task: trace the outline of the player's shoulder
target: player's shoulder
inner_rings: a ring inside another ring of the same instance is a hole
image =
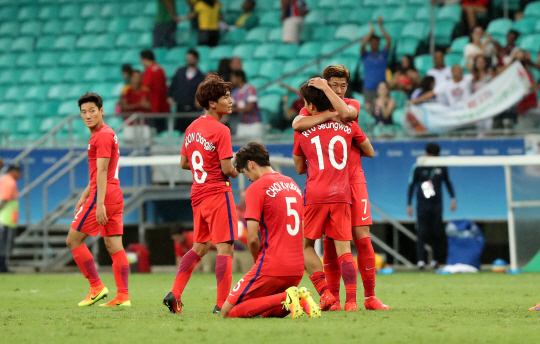
[[[360,106],[360,102],[357,100],[353,98],[343,98],[343,101],[348,105],[352,106],[357,105],[358,107]]]
[[[103,127],[98,130],[92,137],[93,139],[98,140],[109,139],[113,139],[116,135],[116,134],[112,128],[105,124],[103,124]]]

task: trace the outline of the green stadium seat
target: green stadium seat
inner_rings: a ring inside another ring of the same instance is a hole
[[[145,7],[145,6],[144,2],[132,2],[127,6],[122,6],[121,13],[121,15],[131,17],[139,15],[144,11]]]
[[[75,46],[76,39],[76,35],[64,35],[62,36],[57,38],[54,43],[53,45],[53,49],[56,50],[73,50]]]
[[[540,17],[540,1],[535,1],[537,2],[528,3],[523,14],[525,18],[534,18],[539,19]]]
[[[114,18],[108,23],[107,30],[108,32],[113,33],[119,34],[128,31],[129,22],[129,18],[123,17],[116,17],[118,18]]]
[[[420,75],[422,78],[427,72],[427,71],[433,68],[433,59],[431,55],[427,54],[423,55],[415,56],[414,60],[414,64]]]
[[[262,43],[266,42],[267,37],[270,29],[268,28],[262,27],[258,27],[249,31],[249,32],[246,37],[245,41],[247,42]]]
[[[429,33],[429,27],[427,24],[420,22],[410,22],[404,26],[401,33],[400,38],[414,38],[418,40],[422,40],[426,39]]]
[[[270,11],[261,14],[260,17],[259,23],[259,27],[277,27],[282,25],[282,24],[280,20],[280,11]]]
[[[358,8],[359,10],[361,7],[361,1],[357,0],[339,0],[339,6],[342,7],[352,9]],[[363,8],[362,9],[363,11]]]
[[[397,40],[400,36],[403,29],[405,25],[403,22],[389,22],[391,23],[384,24],[384,27],[387,32],[390,36],[391,38]],[[365,30],[369,30],[369,26],[364,26],[363,29]],[[380,30],[376,30],[377,34],[381,35],[379,31]]]
[[[4,95],[4,100],[9,101],[19,101],[21,97],[21,95],[25,93],[26,87],[24,86],[10,86],[6,91]]]
[[[81,49],[90,49],[94,47],[94,43],[97,39],[98,35],[92,34],[86,34],[88,35],[83,35],[78,37],[76,44],[76,48]]]
[[[9,51],[11,48],[13,42],[13,38],[9,37],[0,37],[0,51]]]
[[[360,27],[355,24],[344,24],[346,25],[339,26],[336,31],[334,37],[336,39],[354,40],[359,38],[362,36],[360,31]]]
[[[60,10],[60,6],[56,5],[42,5],[39,10],[38,17],[41,20],[51,20],[57,18],[58,14]]]
[[[534,31],[536,33],[540,33],[540,21],[537,21],[535,26]]]
[[[391,6],[395,7],[400,6],[405,2],[403,0],[381,0],[382,3],[384,1],[384,6],[388,7]]]
[[[232,52],[232,56],[239,57],[243,60],[247,60],[251,59],[255,50],[257,46],[258,45],[252,44],[243,44],[235,47]]]
[[[41,82],[42,70],[36,69],[24,69],[19,78],[19,84],[37,84]]]
[[[279,45],[270,43],[271,44],[263,44],[258,46],[255,50],[254,55],[253,53],[253,58],[259,60],[263,60],[272,59],[276,53]]]
[[[438,11],[437,15],[436,20],[450,20],[455,22],[456,23],[460,22],[462,17],[462,10],[461,5],[447,5],[443,7]]]
[[[67,98],[67,95],[71,86],[67,85],[57,84],[50,87],[49,88],[47,94],[47,98],[51,100],[63,100]]]
[[[209,58],[211,60],[218,61],[224,58],[230,58],[233,50],[233,46],[225,45],[221,45],[217,46],[212,49],[211,50]]]
[[[268,123],[272,121],[276,115],[279,115],[281,104],[281,100],[282,96],[277,94],[271,94],[264,96],[260,97],[258,103],[259,108],[263,111],[263,116],[266,115]]]
[[[39,103],[33,102],[19,102],[15,107],[13,111],[13,115],[16,117],[34,117],[37,110],[38,104]],[[32,120],[37,123],[34,118]]]
[[[290,44],[282,44],[277,47],[277,50],[274,56],[274,58],[280,59],[287,60],[295,58],[299,47],[298,45]]]
[[[39,11],[39,7],[35,6],[25,6],[20,9],[17,16],[17,20],[21,22],[30,21],[37,19]]]
[[[17,133],[20,134],[29,134],[33,133],[37,130],[39,126],[39,122],[37,121],[33,118],[26,118],[18,120],[17,129]]]
[[[342,47],[349,42],[341,40],[333,40],[322,45],[321,50],[321,55],[325,55],[329,54]]]
[[[435,23],[434,33],[435,37],[435,44],[441,46],[450,46],[451,42],[453,31],[456,25],[453,21],[444,20],[440,20]]]
[[[282,41],[283,33],[283,28],[281,27],[277,27],[275,28],[274,28],[269,31],[267,41],[276,43]]]
[[[74,52],[66,52],[62,54],[59,61],[60,65],[65,66],[74,66],[79,65],[82,52],[76,51],[72,51]]]
[[[321,44],[318,42],[310,42],[303,44],[299,49],[297,53],[297,57],[313,58],[317,57],[321,55]]]
[[[292,59],[286,62],[283,67],[282,72],[282,74],[287,74],[292,72],[298,69],[303,66],[311,60],[310,58],[299,58],[295,59]],[[304,73],[308,73],[313,74],[319,72],[317,71],[317,67],[315,64],[314,66],[308,67],[301,72]]]
[[[64,24],[64,22],[59,20],[50,20],[46,22],[45,22],[41,30],[42,34],[47,35],[59,35],[62,31]]]
[[[415,38],[411,37],[406,37],[404,38],[400,38],[397,44],[396,53],[397,58],[400,59],[402,56],[407,55],[416,55],[416,51],[418,47],[419,43],[419,40]]]
[[[361,25],[359,26],[366,25],[371,19],[372,13],[372,9],[370,8],[361,8],[361,10],[357,10],[351,11],[347,14],[347,23]]]
[[[55,66],[57,65],[60,58],[61,54],[56,52],[47,52],[39,54],[37,62],[37,65],[41,67],[46,67]]]
[[[124,50],[109,50],[104,52],[101,59],[101,63],[107,65],[118,65],[124,52]]]
[[[384,5],[384,4],[383,0],[363,0],[363,6],[366,7],[378,7]]]
[[[80,82],[84,77],[86,70],[85,68],[77,67],[71,67],[73,68],[66,69],[64,72],[61,80],[66,83],[74,84]]]
[[[523,37],[520,41],[519,40],[518,46],[522,49],[529,51],[533,54],[537,54],[539,52],[540,46],[540,34],[534,34]]]
[[[487,33],[494,35],[506,35],[507,33],[511,28],[513,24],[512,20],[505,18],[500,18],[498,19],[492,20],[487,27]]]
[[[98,35],[96,39],[93,43],[92,47],[98,49],[109,49],[111,48],[113,43],[116,39],[116,35],[114,34],[100,34],[102,35]],[[143,34],[142,33],[141,37],[145,35]]]
[[[392,90],[394,91],[390,91],[390,96],[395,99],[396,103],[396,108],[400,108],[404,107],[408,99],[407,95],[403,91],[399,90]]]
[[[168,63],[180,63],[184,61],[185,61],[185,57],[188,49],[185,47],[175,47],[173,48],[168,50],[164,58],[163,62]]]
[[[141,32],[151,31],[154,26],[154,18],[148,17],[133,17],[129,22],[128,28],[130,31]]]
[[[95,92],[103,96],[104,97],[117,97],[121,94],[119,93],[113,93],[113,90],[115,90],[116,83],[98,83],[92,88],[93,92]]]
[[[267,61],[261,64],[261,66],[257,75],[258,76],[267,77],[273,79],[277,78],[277,72],[283,69],[283,62],[281,61],[275,60],[273,61]]]
[[[43,36],[37,39],[37,42],[35,48],[39,51],[44,51],[51,50],[57,38],[56,36]]]
[[[16,7],[2,6],[2,8],[0,8],[0,21],[5,22],[3,21],[8,21],[16,19],[18,15],[18,8]]]
[[[325,42],[329,41],[333,39],[336,31],[336,26],[330,25],[325,25],[325,26],[309,28],[304,29],[303,35],[305,31],[307,37],[303,38],[304,42],[308,41]]]
[[[100,12],[101,12],[101,5],[99,4],[87,4],[83,6],[81,10],[80,15],[81,18],[85,18],[89,20],[94,20],[98,17]]]
[[[16,106],[16,104],[15,103],[7,102],[4,102],[0,103],[0,118],[5,117],[3,118],[10,117],[14,110]]]
[[[49,118],[44,118],[41,122],[39,126],[39,130],[41,133],[45,133],[49,131],[55,127],[59,122],[60,119],[56,117],[47,117]]]
[[[35,111],[35,115],[39,117],[48,117],[56,115],[59,104],[57,101],[43,101],[37,103],[37,107]]]
[[[429,22],[431,18],[431,8],[428,6],[423,6],[418,9],[415,14],[414,19],[418,21]],[[435,17],[437,16],[439,9],[438,7],[435,7]]]
[[[395,10],[391,8],[381,7],[379,7],[372,12],[371,19],[375,24],[380,16],[387,22],[390,21],[394,14]]]
[[[127,63],[134,65],[138,64],[140,61],[140,51],[137,49],[131,49],[129,50],[125,50],[122,56],[120,61],[122,64]]]
[[[240,44],[244,41],[246,34],[247,36],[247,32],[244,28],[241,28],[227,32],[224,36],[221,43],[235,45]]]
[[[49,69],[45,69],[42,75],[42,81],[45,83],[59,83],[63,78],[66,71],[66,69],[64,68],[47,68]]]
[[[350,46],[340,53],[339,52],[339,56],[345,57],[348,58],[350,57],[355,58],[359,58],[360,54],[360,43],[358,43]]]
[[[78,104],[71,101],[65,101],[60,104],[60,105],[57,111],[58,115],[63,116],[74,115],[78,113],[78,109],[77,105]]]
[[[92,82],[98,82],[103,81],[103,80],[107,74],[108,70],[107,68],[103,67],[92,67],[88,69],[87,69],[84,76],[83,80],[85,81]]]
[[[307,14],[305,18],[305,25],[308,26],[321,26],[325,24],[326,20],[327,11],[324,10],[314,9]]]
[[[260,68],[262,62],[260,61],[254,60],[250,60],[248,61],[244,61],[243,64],[242,68],[248,78],[250,79],[256,76],[257,75]]]
[[[47,95],[49,88],[48,86],[42,85],[34,85],[36,86],[31,86],[27,89],[25,94],[23,95],[26,100],[36,100],[40,101],[45,99]]]
[[[318,4],[318,8],[330,9],[334,9],[337,8],[338,2],[335,0],[319,0]]]
[[[28,21],[23,24],[20,28],[19,32],[21,35],[28,36],[36,37],[41,36],[42,24],[40,21]]]
[[[123,4],[119,3],[106,3],[108,4],[103,4],[102,9],[100,15],[101,18],[113,18],[118,16],[124,6]],[[155,6],[157,4],[153,3],[154,7]]]
[[[252,85],[257,89],[268,82],[269,80],[269,79],[261,77],[256,77],[258,78],[249,79],[248,83],[249,82]]]
[[[103,105],[104,110],[104,114],[114,114],[115,112],[115,108],[116,106],[115,101],[104,101],[104,107]],[[123,122],[122,118],[114,117],[108,119],[107,124],[114,130]]]
[[[14,40],[11,46],[11,51],[18,52],[23,52],[32,51],[33,49],[35,39],[32,37],[19,37]]]
[[[84,33],[89,34],[99,34],[104,33],[107,31],[107,27],[109,24],[109,20],[100,18],[96,18],[96,19],[86,21],[86,22],[83,29]]]
[[[407,6],[401,6],[395,10],[391,18],[389,18],[389,21],[394,22],[409,22],[413,20],[413,18],[411,15],[411,8]]]
[[[15,54],[6,54],[2,53],[1,55],[0,53],[0,68],[13,68],[13,66],[15,66],[19,55]]]
[[[453,40],[452,43],[450,47],[450,51],[455,53],[459,53],[463,54],[464,49],[467,43],[468,44],[470,42],[470,38],[467,36],[462,36],[464,37],[460,37]]]
[[[445,62],[445,65],[450,66],[452,66],[456,64],[460,64],[460,63],[463,58],[463,54],[461,53],[456,53],[453,52],[446,54],[444,58]]]
[[[522,35],[527,35],[533,33],[535,30],[536,32],[535,27],[538,21],[537,19],[531,18],[524,18],[520,20],[513,23],[512,28],[512,29],[517,31]]]
[[[9,22],[5,22],[0,25],[0,36],[10,36],[17,37],[21,26],[19,22],[15,22],[11,21]]]
[[[92,87],[89,85],[85,83],[81,84],[82,83],[77,83],[72,85],[71,86],[67,94],[67,98],[72,99],[76,99],[87,92],[93,91]],[[78,81],[82,80],[82,78]]]
[[[176,34],[176,41],[177,45],[191,47],[193,47],[197,45],[197,36],[195,32],[194,31],[193,33],[191,29],[184,29],[178,28]]]
[[[145,15],[150,16],[155,16],[157,12],[157,8],[156,4],[151,2],[147,2],[144,9],[142,13]]]
[[[350,13],[351,9],[343,8],[339,9],[337,9],[329,12],[327,16],[326,21],[327,24],[331,24],[340,25],[344,23],[344,18],[348,18]]]
[[[68,4],[70,5],[63,5],[60,10],[59,14],[59,18],[61,18],[69,20],[69,19],[78,18],[80,13],[81,9],[80,5],[72,4]]]

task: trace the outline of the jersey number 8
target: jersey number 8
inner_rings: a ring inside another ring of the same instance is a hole
[[[193,171],[194,178],[196,182],[201,184],[205,182],[207,175],[207,173],[203,168],[204,163],[202,155],[199,151],[194,151],[192,155],[191,162],[191,164]],[[201,174],[200,178],[197,173],[197,172],[198,172],[202,173]]]

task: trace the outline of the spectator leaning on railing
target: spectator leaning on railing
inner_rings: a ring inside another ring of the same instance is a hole
[[[472,75],[470,74],[463,76],[463,70],[460,65],[457,64],[452,67],[452,80],[443,86],[438,86],[436,85],[434,90],[430,91],[415,99],[410,101],[410,103],[415,104],[425,102],[435,97],[439,94],[444,94],[448,103],[444,105],[453,106],[470,96],[472,93]]]

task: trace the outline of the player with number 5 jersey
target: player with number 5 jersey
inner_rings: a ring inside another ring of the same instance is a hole
[[[196,264],[207,253],[212,241],[216,246],[218,254],[216,264],[217,295],[214,313],[219,312],[230,290],[232,279],[233,242],[238,238],[238,222],[229,177],[235,178],[238,174],[231,162],[233,155],[230,130],[219,122],[223,115],[231,114],[233,101],[230,95],[232,84],[224,81],[216,75],[210,75],[199,85],[196,95],[197,102],[208,111],[197,119],[187,128],[181,151],[181,168],[192,170],[193,180],[191,196],[194,220],[194,244],[192,249],[182,257],[172,290],[163,300],[163,304],[168,307],[171,313],[182,313],[181,297]]]
[[[75,216],[66,240],[66,244],[71,250],[77,265],[90,284],[91,290],[87,297],[78,306],[89,306],[104,298],[108,295],[108,290],[100,280],[92,255],[83,241],[90,235],[95,236],[101,234],[113,262],[112,266],[117,288],[117,296],[111,301],[99,306],[131,306],[128,291],[129,263],[122,243],[123,227],[123,197],[118,176],[120,155],[118,138],[113,130],[103,122],[103,100],[97,93],[87,93],[78,100],[82,119],[90,131],[91,136],[88,148],[88,156],[90,176],[90,181],[75,207]]]

